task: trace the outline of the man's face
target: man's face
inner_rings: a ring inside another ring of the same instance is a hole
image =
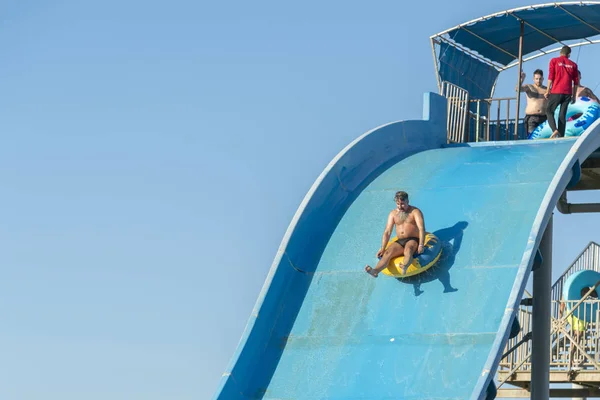
[[[408,200],[397,199],[396,202],[397,206],[400,211],[407,212],[409,207]]]
[[[544,80],[543,75],[539,74],[535,74],[534,77],[534,84],[537,86],[541,86]]]

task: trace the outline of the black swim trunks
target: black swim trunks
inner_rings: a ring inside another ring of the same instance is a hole
[[[531,134],[536,128],[547,120],[547,116],[545,115],[526,115],[524,119],[524,125],[526,129],[528,134]]]
[[[397,241],[401,246],[405,247],[406,243],[409,241],[413,240],[417,242],[418,245],[419,241],[419,238],[415,237],[407,237],[409,238],[398,239]]]

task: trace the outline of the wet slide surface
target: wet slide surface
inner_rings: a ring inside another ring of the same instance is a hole
[[[213,398],[221,400],[263,399],[267,400],[350,399],[484,399],[488,383],[492,379],[547,222],[560,195],[574,175],[572,168],[600,147],[600,125],[598,121],[578,139],[484,143],[446,146],[446,99],[434,94],[425,94],[423,121],[403,121],[387,124],[363,134],[336,156],[313,185],[290,224],[238,347]],[[421,208],[427,231],[435,234],[443,243],[443,253],[437,265],[420,275],[400,280],[381,274],[376,279],[364,271],[365,264],[375,265],[388,213],[395,208],[394,195],[397,190],[408,191],[411,205]]]
[[[367,187],[346,212],[328,243],[312,277],[308,290],[264,397],[270,399],[468,399],[482,371],[500,324],[540,204],[557,169],[574,141],[563,141],[552,145],[508,145],[450,148],[426,151],[407,158],[390,168]],[[427,230],[437,235],[445,243],[440,263],[422,275],[400,280],[382,275],[375,279],[364,272],[365,261],[374,265],[388,213],[395,207],[393,196],[398,189],[409,192],[411,204],[422,209]]]

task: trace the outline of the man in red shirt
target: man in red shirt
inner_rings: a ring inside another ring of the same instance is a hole
[[[553,132],[550,138],[564,137],[565,131],[567,110],[569,103],[574,103],[576,99],[577,89],[579,82],[578,65],[570,59],[571,50],[569,46],[563,46],[560,52],[560,56],[551,59],[549,65],[548,85],[545,96],[548,100],[546,112],[548,123]],[[557,128],[554,113],[559,104],[560,108],[558,126]]]

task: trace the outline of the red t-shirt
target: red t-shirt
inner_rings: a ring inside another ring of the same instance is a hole
[[[578,68],[577,64],[564,56],[561,56],[551,59],[549,66],[549,74],[548,79],[553,81],[550,93],[557,94],[567,94],[571,95],[573,87],[572,83],[579,85]]]

